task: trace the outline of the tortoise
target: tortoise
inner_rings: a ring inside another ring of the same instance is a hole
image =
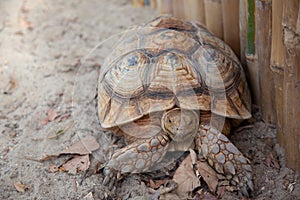
[[[114,130],[115,134],[125,137],[127,145],[114,153],[106,164],[104,184],[109,184],[112,180],[116,180],[116,174],[137,173],[145,172],[162,160],[172,144],[190,140],[200,158],[204,158],[215,171],[227,180],[229,184],[246,196],[253,190],[252,173],[250,162],[228,139],[231,127],[241,121],[251,117],[251,99],[245,76],[245,73],[237,57],[228,45],[208,31],[205,27],[195,22],[186,21],[170,16],[160,16],[142,26],[138,26],[126,31],[105,61],[100,73],[98,87],[97,111],[100,123],[103,128]]]

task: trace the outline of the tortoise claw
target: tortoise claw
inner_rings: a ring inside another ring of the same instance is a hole
[[[251,180],[250,179],[247,183],[247,185],[252,192],[254,189],[253,181]]]
[[[254,187],[252,179],[252,174],[251,176],[247,175],[249,176],[245,176],[243,180],[241,180],[241,182],[239,184],[238,190],[239,189],[241,194],[246,197],[249,197],[251,193],[252,191],[253,193]],[[247,173],[249,173],[248,171]]]
[[[110,167],[106,166],[103,170],[104,176],[103,185],[108,186],[109,191],[110,190],[114,190],[113,189],[117,183],[117,171]]]
[[[242,195],[246,197],[249,197],[249,194],[246,186],[242,187],[240,190]]]

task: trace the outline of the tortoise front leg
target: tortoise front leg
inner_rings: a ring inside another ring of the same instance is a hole
[[[114,153],[104,169],[104,173],[105,177],[103,183],[105,185],[109,185],[110,188],[112,188],[112,183],[116,181],[116,173],[124,174],[129,173],[136,173],[143,172],[150,168],[154,164],[160,161],[166,153],[168,145],[170,141],[165,132],[160,132],[159,134],[151,138],[138,140],[121,149],[118,150]]]
[[[241,191],[244,196],[249,196],[248,191],[253,191],[252,172],[249,160],[243,156],[243,155],[229,140],[226,136],[216,129],[207,124],[200,125],[196,140],[196,146],[199,151],[213,168],[215,169],[217,173],[223,175],[224,179],[228,181],[231,186],[236,189]]]

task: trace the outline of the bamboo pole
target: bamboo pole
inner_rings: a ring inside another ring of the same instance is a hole
[[[272,31],[272,0],[255,0],[255,20],[256,50],[258,58],[259,68],[259,80],[260,92],[261,96],[260,97],[260,102],[263,121],[270,124],[276,124],[276,117],[274,101],[274,89],[273,78],[272,73],[270,67],[271,45]]]
[[[150,0],[150,6],[152,9],[156,9],[157,7],[157,0]]]
[[[206,0],[204,1],[205,13],[206,27],[213,33],[218,37],[221,39],[223,39],[223,32],[222,13],[222,4],[221,0]]]
[[[183,6],[184,4],[184,9],[185,17],[187,20],[191,20],[200,22],[201,24],[205,25],[205,15],[204,0],[185,0]]]
[[[280,145],[285,147],[285,141],[283,131],[284,124],[283,119],[284,119],[283,106],[283,80],[285,64],[285,48],[283,42],[283,30],[282,25],[283,9],[283,5],[286,0],[277,0],[272,2],[272,34],[271,57],[271,62],[270,67],[272,72],[273,80],[274,78],[275,95],[276,119],[277,138]]]
[[[259,75],[258,59],[257,57],[255,45],[255,14],[254,16],[255,8],[255,0],[240,0],[240,30],[241,52],[241,59],[243,66],[247,66],[246,68],[246,72],[248,76],[249,84],[252,96],[253,104],[260,106],[260,102],[261,98],[260,96]]]
[[[143,7],[145,4],[144,0],[131,0],[132,5],[136,7]]]
[[[157,7],[158,11],[162,14],[171,14],[173,13],[172,0],[157,0]]]
[[[178,18],[184,19],[185,17],[183,2],[183,0],[172,0],[172,7],[173,15]]]
[[[300,37],[299,35],[300,31],[300,27],[296,25],[299,23],[300,17],[300,4],[299,0],[290,0],[284,2],[283,15],[284,39],[286,62],[286,69],[284,70],[283,103],[283,110],[285,115],[284,120],[284,140],[287,166],[295,170],[300,170],[300,104]]]
[[[248,19],[247,10],[247,0],[240,0],[239,3],[239,11],[240,9],[239,16],[239,25],[240,43],[240,59],[243,66],[246,66],[246,52],[247,34],[247,17]]]
[[[223,30],[224,40],[234,51],[239,58],[240,55],[240,44],[239,25],[239,1],[235,0],[223,0],[222,3],[223,23]]]

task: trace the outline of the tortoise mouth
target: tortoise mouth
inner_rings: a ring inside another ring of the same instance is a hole
[[[174,108],[164,113],[161,119],[161,124],[163,131],[165,131],[173,141],[182,141],[192,136],[198,131],[199,123],[199,113],[193,110],[189,110],[178,108]]]

